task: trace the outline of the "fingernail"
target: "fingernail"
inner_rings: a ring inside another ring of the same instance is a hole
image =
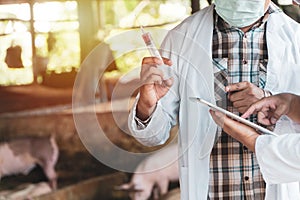
[[[275,124],[277,120],[276,118],[272,117],[270,121],[271,121],[272,124]]]
[[[226,93],[227,92],[229,92],[229,87],[227,85],[225,88]]]

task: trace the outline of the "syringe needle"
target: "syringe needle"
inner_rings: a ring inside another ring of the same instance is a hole
[[[140,28],[142,32],[142,34],[145,34],[146,33],[142,25],[140,25]]]

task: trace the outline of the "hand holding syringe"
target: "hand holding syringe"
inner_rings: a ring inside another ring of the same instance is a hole
[[[143,39],[152,57],[145,57],[142,62],[142,65],[140,75],[140,80],[143,85],[139,88],[139,99],[137,103],[136,116],[138,119],[143,120],[149,119],[149,117],[156,107],[158,101],[169,92],[170,89],[173,84],[173,77],[171,72],[172,64],[171,60],[165,58],[163,59],[158,51],[155,47],[154,43],[151,36],[149,32],[145,32],[141,26]]]
[[[152,56],[157,58],[160,59],[161,63],[164,63],[164,62],[158,50],[155,45],[152,37],[150,33],[151,32],[145,32],[145,31],[141,25],[142,37],[151,55]],[[172,73],[170,67],[166,66],[163,64],[162,65],[158,65],[158,68],[163,71],[164,77],[163,79],[165,80],[168,79],[172,77]]]

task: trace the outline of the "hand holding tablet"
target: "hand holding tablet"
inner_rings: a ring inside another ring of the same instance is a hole
[[[277,136],[278,136],[277,134],[267,129],[249,121],[237,115],[230,112],[215,105],[200,98],[194,97],[190,97],[190,100],[204,104],[208,106],[213,110],[216,110],[222,113],[231,118],[236,120],[253,128],[257,130],[258,130],[263,133],[272,135]]]

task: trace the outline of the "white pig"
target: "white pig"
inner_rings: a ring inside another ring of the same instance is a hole
[[[34,138],[30,138],[18,139],[7,142],[0,143],[0,178],[6,176],[17,174],[28,174],[37,164],[41,166],[43,170],[49,181],[50,186],[55,190],[57,186],[57,178],[55,170],[55,166],[59,155],[58,147],[55,141],[54,137],[50,137]]]
[[[132,200],[146,200],[150,198],[153,191],[153,198],[156,199],[160,196],[166,194],[168,190],[169,182],[175,182],[179,180],[178,163],[178,151],[177,144],[173,144],[165,147],[161,150],[148,157],[139,164],[136,169],[132,177],[130,182],[122,185],[118,188],[122,190],[126,190],[131,191],[130,196]],[[157,186],[158,192],[156,189]]]

